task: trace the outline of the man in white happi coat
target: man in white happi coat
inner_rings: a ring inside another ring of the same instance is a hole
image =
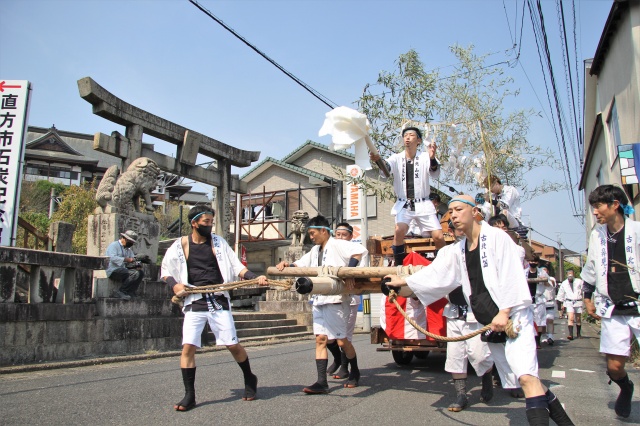
[[[532,299],[532,309],[536,333],[535,339],[537,349],[541,348],[540,342],[542,334],[546,334],[546,300],[544,296],[545,287],[549,283],[546,281],[544,282],[528,282],[529,289]],[[529,267],[526,273],[527,278],[533,280],[547,277],[538,270],[539,259],[537,256],[529,262]]]
[[[433,263],[414,274],[405,278],[390,274],[390,286],[408,285],[426,306],[461,286],[466,300],[480,324],[491,324],[491,330],[482,337],[488,341],[492,356],[503,381],[507,380],[506,374],[515,374],[523,389],[526,399],[526,416],[531,425],[547,425],[550,417],[559,425],[568,425],[572,423],[556,396],[542,384],[538,376],[538,367],[531,308],[531,298],[515,244],[507,234],[483,222],[479,224],[473,217],[479,213],[473,197],[466,195],[457,195],[450,201],[449,208],[452,222],[465,233],[465,238],[453,245],[453,249],[438,254]],[[510,318],[518,335],[514,338],[508,338],[504,332]]]
[[[548,276],[548,285],[545,286],[544,296],[545,300],[546,324],[546,335],[542,338],[542,343],[546,343],[551,347],[554,343],[553,337],[554,331],[554,323],[556,312],[556,299],[557,283],[555,278],[549,275],[548,270],[546,266],[540,266],[541,272]]]
[[[466,388],[467,378],[467,364],[471,363],[477,375],[482,378],[481,402],[489,402],[493,396],[493,381],[492,370],[494,365],[488,345],[478,335],[473,338],[461,341],[447,343],[445,371],[451,372],[457,399],[449,405],[448,410],[455,412],[461,411],[468,406],[468,400]],[[464,297],[461,286],[447,295],[449,302],[444,308],[443,314],[447,319],[447,337],[457,337],[469,334],[483,327],[476,320]],[[462,231],[455,228],[451,222],[449,226],[457,240],[461,239],[464,235]],[[455,249],[453,245],[443,247],[440,252]]]
[[[527,229],[522,225],[521,221],[522,211],[519,192],[515,187],[502,184],[500,179],[494,175],[490,175],[486,179],[484,184],[491,194],[485,194],[485,199],[495,211],[495,215],[501,213],[507,217],[509,229],[516,231],[521,238],[527,238]]]
[[[612,185],[602,185],[590,193],[589,199],[597,224],[592,231],[589,240],[587,261],[581,272],[581,277],[584,281],[584,300],[588,313],[595,318],[601,318],[601,333],[600,352],[605,353],[607,360],[607,374],[621,389],[615,404],[615,413],[622,417],[629,417],[634,387],[625,369],[625,365],[630,353],[632,334],[640,341],[640,272],[638,268],[638,254],[640,250],[640,223],[626,218],[634,212],[624,191],[619,187]],[[591,299],[595,291],[595,306]]]
[[[258,276],[243,265],[224,238],[212,233],[215,212],[210,207],[199,205],[189,210],[188,217],[192,227],[191,234],[176,240],[167,251],[162,262],[161,277],[172,289],[176,295],[182,294],[185,288],[233,282],[239,279],[258,279],[258,284],[267,285],[266,276]],[[184,314],[183,328],[182,353],[180,359],[185,395],[183,399],[174,405],[175,411],[188,411],[196,406],[195,387],[196,364],[195,359],[196,349],[201,346],[201,334],[207,322],[215,336],[217,345],[226,346],[243,372],[245,388],[243,400],[250,401],[256,399],[257,385],[257,377],[252,373],[247,353],[238,340],[232,315],[229,295],[227,291],[210,293],[190,293],[185,297],[183,310]]]
[[[328,394],[327,371],[328,360],[327,345],[328,341],[337,340],[339,347],[344,350],[351,370],[344,387],[353,388],[358,386],[360,377],[355,348],[347,337],[347,322],[350,311],[351,295],[313,295],[313,325],[316,338],[315,356],[318,379],[315,383],[303,389],[306,394]],[[291,264],[285,261],[280,262],[276,267],[281,270],[288,266],[295,267],[347,266],[352,267],[358,266],[363,257],[367,255],[367,250],[361,245],[331,237],[332,231],[326,218],[318,215],[307,222],[307,232],[315,246],[298,260]],[[345,279],[346,288],[354,288],[354,279]]]
[[[440,172],[440,164],[436,158],[436,144],[432,143],[428,145],[428,152],[418,154],[418,149],[422,142],[422,133],[417,127],[406,127],[402,132],[405,150],[400,153],[391,155],[386,161],[389,173],[393,178],[393,187],[397,200],[390,213],[395,216],[395,229],[393,247],[395,265],[402,265],[406,252],[404,241],[412,221],[415,221],[423,237],[431,234],[436,250],[442,248],[445,244],[443,233],[433,202],[429,199],[430,193],[430,178],[438,179]],[[381,158],[378,154],[370,154],[371,160],[375,162]]]
[[[327,344],[327,347],[334,357],[334,363],[327,369],[327,374],[332,375],[334,379],[343,379],[348,378],[349,374],[348,368],[349,364],[345,351],[339,348],[337,341],[333,340],[332,342]],[[357,295],[350,295],[350,308],[347,323],[347,338],[351,343],[353,340],[353,335],[357,318],[358,308],[361,302],[361,296]],[[340,240],[351,241],[353,237],[353,227],[345,221],[336,225],[335,238]]]
[[[574,323],[576,327],[576,337],[581,339],[581,320],[583,304],[583,280],[574,277],[574,270],[568,270],[566,274],[566,279],[560,284],[557,299],[561,301],[568,317],[568,333],[567,340],[574,340]]]

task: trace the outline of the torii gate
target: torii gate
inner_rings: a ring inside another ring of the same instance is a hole
[[[110,136],[100,133],[95,133],[93,146],[95,150],[113,155],[123,160],[123,171],[127,168],[132,161],[140,157],[147,157],[155,161],[161,170],[216,187],[217,192],[215,203],[216,217],[216,233],[233,241],[233,234],[229,234],[231,215],[227,208],[231,203],[230,192],[246,193],[246,183],[239,180],[238,175],[231,175],[231,166],[246,167],[259,158],[260,151],[246,151],[225,144],[217,140],[188,129],[129,104],[110,93],[89,77],[78,80],[79,95],[93,106],[93,113],[125,127],[125,135],[115,132]],[[176,158],[154,152],[152,145],[141,142],[144,133],[176,145]],[[206,168],[195,165],[198,153],[217,161],[217,168]]]

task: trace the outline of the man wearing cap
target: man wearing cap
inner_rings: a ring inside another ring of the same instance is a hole
[[[138,234],[130,229],[125,232],[120,234],[121,238],[108,245],[105,256],[109,257],[109,263],[106,272],[107,276],[113,280],[121,283],[120,288],[114,291],[114,296],[127,301],[136,296],[136,292],[141,282],[144,277],[144,273],[139,262],[137,261],[136,256],[131,247],[137,242]]]
[[[192,228],[191,234],[177,239],[167,251],[162,262],[161,277],[172,289],[176,295],[180,294],[188,287],[193,287],[234,282],[240,279],[257,279],[259,285],[266,285],[267,281],[264,275],[258,276],[243,265],[224,238],[212,233],[215,211],[207,206],[200,205],[191,208],[187,216]],[[188,411],[196,406],[195,387],[196,364],[195,359],[196,349],[201,346],[201,336],[207,322],[215,336],[216,345],[226,346],[241,369],[243,374],[245,389],[242,399],[246,401],[255,400],[257,391],[257,377],[252,373],[247,352],[238,341],[228,291],[205,293],[187,293],[184,302],[184,311],[182,350],[180,364],[185,392],[184,398],[173,406],[175,411]]]
[[[638,269],[640,246],[640,223],[627,218],[635,212],[625,192],[619,187],[612,185],[601,185],[591,192],[588,199],[597,223],[590,234],[587,261],[581,272],[581,277],[584,282],[584,300],[588,313],[593,317],[601,320],[600,352],[606,354],[608,377],[621,388],[614,407],[617,415],[626,418],[630,416],[634,385],[626,371],[625,365],[631,353],[632,335],[640,340],[640,276]],[[595,305],[591,298],[595,295]]]
[[[436,158],[436,144],[432,143],[428,145],[428,153],[418,154],[418,149],[422,142],[422,133],[417,127],[406,127],[402,132],[405,150],[400,153],[391,155],[386,161],[389,174],[393,176],[393,186],[397,201],[390,212],[395,218],[396,224],[392,249],[394,254],[395,265],[401,265],[406,255],[404,240],[412,220],[417,224],[423,237],[431,233],[436,250],[442,248],[445,244],[443,233],[434,205],[429,198],[431,188],[429,182],[430,178],[438,179],[440,172],[440,164]],[[375,162],[381,159],[379,155],[370,154],[370,159]]]
[[[344,384],[344,388],[353,388],[358,386],[360,377],[355,348],[347,337],[347,321],[350,310],[350,295],[313,295],[313,327],[316,337],[315,356],[317,372],[317,381],[302,390],[308,394],[326,394],[329,390],[327,379],[327,368],[328,362],[327,343],[332,340],[337,340],[339,347],[343,349],[351,369],[347,380]],[[327,266],[338,267],[343,266],[356,267],[368,252],[362,245],[330,237],[332,231],[326,218],[322,216],[317,216],[307,221],[307,232],[315,246],[298,260],[291,264],[286,261],[280,262],[276,267],[281,271],[286,267],[318,267]],[[344,280],[347,288],[353,288],[354,282],[352,278]]]
[[[478,210],[474,198],[467,195],[457,195],[449,202],[449,210],[453,224],[465,233],[465,237],[454,244],[454,248],[438,254],[433,262],[416,273],[406,277],[388,275],[390,286],[409,286],[425,306],[432,303],[461,286],[465,298],[479,323],[491,326],[491,331],[482,334],[482,339],[488,342],[493,358],[502,380],[506,382],[510,374],[514,374],[525,393],[527,419],[531,425],[548,425],[550,418],[560,425],[569,425],[573,424],[555,395],[542,384],[538,376],[538,365],[535,345],[531,297],[521,265],[521,260],[512,239],[504,232],[489,225],[485,222],[480,223],[475,220]],[[511,339],[504,332],[510,319],[513,323],[513,329],[519,334]]]

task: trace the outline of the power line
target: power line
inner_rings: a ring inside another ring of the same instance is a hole
[[[268,56],[226,24],[224,22],[202,6],[195,0],[187,0],[208,16],[215,21],[241,41],[277,68],[327,106],[332,109],[338,105],[305,83]]]
[[[540,1],[541,0],[537,0],[537,17],[539,20],[539,27],[540,37],[544,45],[544,54],[548,70],[554,101],[560,135],[561,148],[559,147],[560,154],[563,158],[566,166],[566,177],[568,180],[568,188],[573,213],[577,213],[577,207],[573,190],[573,185],[571,177],[571,169],[569,164],[566,146],[566,141],[564,133],[564,128],[562,116],[563,115],[551,59],[547,34],[544,23],[544,18]],[[536,20],[532,9],[531,0],[528,0],[528,4],[538,48],[538,53],[541,58],[540,45],[538,41],[538,34],[536,26]],[[545,79],[545,86],[547,86],[547,93],[549,89],[546,83],[546,76]],[[546,74],[543,68],[543,75]]]

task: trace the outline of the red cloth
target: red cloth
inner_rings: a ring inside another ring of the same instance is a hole
[[[406,312],[411,317],[419,324],[426,327],[427,331],[439,335],[446,336],[446,321],[443,315],[444,306],[448,303],[446,297],[430,305],[426,309],[426,322],[424,312],[416,312],[413,307],[416,303],[403,297],[397,297],[397,301]],[[386,333],[389,338],[394,340],[407,339],[426,339],[432,341],[434,340],[425,336],[408,323],[394,305],[385,297],[384,308],[384,321],[382,321]],[[411,252],[404,259],[403,265],[428,265],[432,262],[416,252]]]

